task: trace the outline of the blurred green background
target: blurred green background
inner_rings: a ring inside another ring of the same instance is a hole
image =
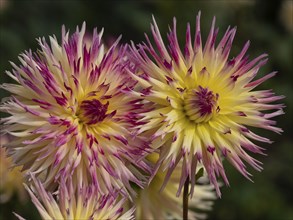
[[[271,145],[262,144],[267,150],[268,156],[255,156],[264,163],[264,171],[260,173],[250,169],[253,176],[254,183],[249,182],[227,163],[225,164],[230,182],[231,187],[222,186],[222,199],[218,199],[215,203],[214,208],[209,214],[209,219],[220,220],[255,220],[259,219],[272,220],[293,220],[293,204],[292,197],[293,175],[292,171],[293,161],[293,140],[292,136],[293,106],[293,67],[293,51],[292,40],[293,28],[292,19],[293,2],[288,0],[264,1],[245,0],[195,1],[171,1],[167,0],[159,1],[152,0],[144,1],[107,1],[41,0],[37,1],[29,0],[16,1],[8,0],[0,0],[1,4],[0,15],[0,73],[1,83],[11,81],[5,74],[5,70],[11,70],[8,60],[18,63],[17,55],[27,49],[37,50],[38,46],[35,39],[43,36],[47,37],[54,34],[60,39],[61,25],[65,25],[72,31],[85,20],[89,31],[96,26],[98,29],[105,28],[104,39],[113,39],[122,34],[122,42],[127,43],[131,40],[138,43],[144,40],[144,32],[150,33],[151,14],[154,15],[164,37],[168,27],[172,22],[172,18],[176,16],[178,23],[178,39],[184,44],[186,23],[190,21],[193,32],[195,25],[195,17],[198,11],[202,10],[202,32],[205,39],[209,30],[213,15],[217,17],[217,25],[220,29],[219,39],[222,36],[228,25],[237,26],[237,33],[234,42],[231,57],[235,55],[240,51],[246,40],[251,40],[251,47],[248,52],[252,58],[265,52],[269,54],[270,61],[260,71],[260,75],[276,70],[280,71],[278,75],[263,84],[261,88],[272,88],[276,93],[285,95],[286,114],[277,118],[278,126],[283,128],[285,132],[280,136],[271,132],[259,131],[259,133],[268,136],[275,142]],[[16,218],[10,213],[14,211],[28,219],[39,219],[37,211],[28,200],[25,204],[20,204],[15,196],[9,203],[1,204],[0,219],[3,220]],[[2,89],[1,98],[7,95]]]

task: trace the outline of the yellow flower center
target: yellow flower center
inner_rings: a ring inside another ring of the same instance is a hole
[[[217,92],[215,95],[212,91],[207,88],[204,88],[200,86],[197,89],[187,90],[184,97],[184,109],[188,118],[196,123],[206,122],[208,121],[216,114],[220,111],[220,109],[218,105],[218,100],[219,96]]]

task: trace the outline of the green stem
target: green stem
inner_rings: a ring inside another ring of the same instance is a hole
[[[187,178],[184,185],[183,198],[183,220],[188,220],[188,199],[189,183],[189,177],[187,177]]]

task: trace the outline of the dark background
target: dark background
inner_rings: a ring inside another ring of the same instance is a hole
[[[272,220],[293,220],[292,188],[293,184],[293,176],[292,169],[293,161],[292,114],[293,106],[292,65],[293,59],[292,36],[293,30],[292,19],[292,1],[256,1],[252,0],[190,1],[171,1],[167,0],[159,1],[152,0],[146,1],[77,1],[71,0],[57,1],[41,0],[37,1],[29,0],[0,0],[1,4],[0,17],[0,73],[1,83],[11,81],[5,74],[5,70],[11,70],[8,60],[18,64],[17,55],[25,50],[38,48],[36,38],[55,34],[59,40],[63,23],[73,32],[76,26],[86,20],[88,32],[97,27],[99,31],[103,26],[105,28],[104,39],[113,39],[122,34],[122,42],[127,43],[131,40],[138,43],[144,40],[144,32],[150,33],[151,16],[154,15],[160,28],[162,35],[166,40],[166,32],[172,23],[172,17],[176,16],[178,24],[177,34],[180,42],[184,44],[186,23],[190,21],[193,32],[195,27],[195,18],[198,11],[202,10],[202,32],[205,40],[214,14],[217,18],[217,25],[220,29],[218,41],[228,25],[237,26],[237,32],[234,42],[231,57],[239,53],[246,40],[251,40],[251,47],[248,52],[252,58],[265,52],[269,54],[270,61],[260,71],[260,75],[276,70],[280,71],[278,75],[263,84],[259,88],[271,88],[278,94],[286,95],[284,102],[286,106],[285,110],[286,114],[276,119],[285,132],[280,136],[264,130],[258,133],[267,136],[275,141],[272,145],[262,144],[267,150],[268,156],[254,156],[264,163],[264,171],[260,173],[249,168],[253,176],[254,183],[249,182],[227,163],[225,165],[231,187],[222,186],[222,199],[218,199],[215,203],[214,208],[209,214],[209,219],[222,220],[255,220],[259,219]],[[18,203],[17,198],[13,198],[9,203],[1,204],[0,219],[13,219],[11,212],[15,211],[27,219],[39,219],[37,212],[29,201],[25,204]],[[1,90],[1,98],[8,95]]]

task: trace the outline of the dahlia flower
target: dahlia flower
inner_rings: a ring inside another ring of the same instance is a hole
[[[159,192],[160,187],[164,181],[165,172],[160,169],[156,174],[153,179],[147,187],[143,189],[138,189],[137,196],[134,200],[135,205],[136,203],[135,219],[149,219],[147,220],[155,219],[182,219],[183,206],[182,203],[182,198],[176,197],[174,192],[178,186],[180,179],[180,173],[181,171],[180,166],[181,162],[176,168],[172,174],[170,180],[163,191]],[[196,195],[189,202],[189,219],[204,219],[208,216],[203,212],[211,209],[213,204],[213,200],[216,200],[216,195],[213,189],[215,188],[212,185],[206,184],[207,178],[203,176],[197,180],[201,185],[197,184],[195,187]],[[153,153],[147,157],[148,161],[154,163],[157,161],[158,157],[157,153]]]
[[[27,195],[24,188],[22,184],[23,182],[23,175],[21,172],[21,167],[17,166],[16,168],[12,161],[12,158],[7,155],[6,149],[2,146],[7,143],[9,142],[9,138],[6,136],[0,136],[0,203],[4,203],[9,201],[14,194],[15,193],[18,197],[20,201],[25,201],[27,196]]]
[[[141,177],[133,163],[143,169],[145,165],[140,158],[147,146],[142,140],[134,137],[131,130],[135,122],[135,109],[140,107],[136,100],[121,91],[125,88],[132,88],[133,82],[124,70],[128,62],[125,56],[126,45],[118,47],[119,38],[107,51],[101,41],[103,30],[98,34],[96,28],[91,36],[85,36],[86,27],[84,23],[80,31],[78,26],[76,32],[71,36],[62,27],[62,43],[59,45],[55,36],[50,38],[50,47],[43,38],[38,40],[41,49],[34,53],[27,51],[18,57],[22,65],[18,66],[12,63],[13,71],[7,73],[18,84],[2,84],[2,88],[12,93],[11,97],[5,99],[0,107],[2,111],[8,112],[11,116],[2,119],[3,131],[18,138],[9,145],[9,152],[17,165],[23,165],[24,170],[32,173],[43,181],[45,188],[53,190],[57,185],[57,181],[61,178],[73,177],[74,186],[93,183],[101,194],[107,194],[111,191],[117,189],[126,194],[131,190],[130,181],[141,186]]]
[[[128,220],[133,219],[133,214],[134,210],[133,208],[124,213],[122,206],[126,199],[121,199],[117,202],[117,195],[112,195],[110,196],[106,195],[100,196],[95,193],[94,185],[90,185],[85,187],[79,188],[76,192],[71,181],[67,182],[61,181],[58,196],[47,192],[41,182],[32,176],[34,187],[29,188],[26,184],[25,186],[30,195],[32,200],[43,220],[51,220],[55,219],[62,220],[75,219],[79,220],[84,219],[90,220],[111,219],[111,220],[118,219]],[[23,218],[16,214],[19,219],[23,219]]]
[[[196,168],[198,163],[203,165],[208,174],[208,178],[215,187],[220,197],[220,192],[217,180],[218,175],[222,177],[225,183],[229,185],[222,162],[222,157],[226,159],[241,173],[250,180],[250,174],[246,169],[245,161],[258,171],[262,170],[261,163],[247,153],[249,151],[254,153],[263,154],[263,148],[253,143],[250,139],[262,142],[271,143],[268,138],[260,136],[249,130],[254,127],[270,130],[279,133],[283,131],[275,126],[275,121],[270,119],[283,113],[283,105],[270,103],[284,98],[281,96],[277,96],[270,90],[257,90],[253,89],[277,73],[273,72],[262,77],[254,80],[260,67],[267,63],[267,55],[263,54],[250,61],[246,53],[250,44],[249,40],[244,46],[240,53],[234,58],[228,59],[236,29],[229,27],[220,41],[216,46],[216,38],[218,31],[215,27],[215,17],[205,44],[202,43],[200,27],[200,12],[196,19],[195,40],[192,44],[190,25],[187,25],[186,42],[182,53],[177,38],[175,17],[173,23],[173,28],[168,35],[169,44],[165,46],[158,27],[154,19],[151,27],[155,48],[146,34],[147,43],[143,43],[136,46],[132,43],[130,56],[134,63],[138,66],[137,70],[130,69],[129,73],[138,83],[137,87],[127,91],[135,97],[143,97],[145,106],[148,110],[141,114],[139,129],[137,133],[151,136],[153,142],[152,147],[159,150],[160,154],[153,177],[160,166],[167,172],[165,179],[167,181],[179,161],[183,160],[181,179],[177,193],[179,195],[187,178],[191,180],[190,193],[192,197],[195,180]]]

